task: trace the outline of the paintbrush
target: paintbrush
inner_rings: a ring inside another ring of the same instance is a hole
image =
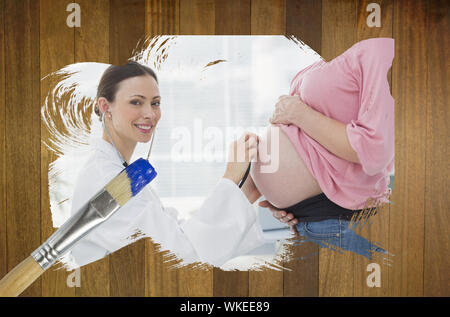
[[[75,214],[70,218],[38,248],[28,257],[10,271],[0,282],[0,296],[18,296],[42,274],[46,270],[50,267],[62,256],[72,249],[76,243],[102,223],[108,219],[119,209],[135,196],[151,181],[156,177],[157,173],[148,161],[143,159],[139,159],[131,164],[112,180],[90,200]]]

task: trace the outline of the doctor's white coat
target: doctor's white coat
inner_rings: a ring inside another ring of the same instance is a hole
[[[238,186],[230,180],[222,178],[213,189],[200,208],[187,220],[181,220],[178,216],[178,212],[173,208],[164,208],[159,198],[151,188],[151,183],[106,221],[76,244],[71,251],[72,258],[79,267],[100,259],[109,254],[135,241],[130,238],[138,230],[146,236],[151,237],[154,242],[161,245],[161,250],[169,250],[185,263],[206,262],[215,266],[220,266],[230,259],[243,254],[263,244],[263,234],[258,220],[256,211]],[[123,169],[122,163],[113,146],[101,138],[95,142],[95,152],[84,167],[78,178],[72,202],[71,216],[76,212]]]

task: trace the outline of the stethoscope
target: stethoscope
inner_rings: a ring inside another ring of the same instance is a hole
[[[241,188],[245,182],[249,174],[251,166],[251,162],[250,162],[245,174],[244,175],[238,186],[240,187],[238,188]]]
[[[105,123],[105,111],[102,115],[102,123],[104,130],[105,130],[108,137],[115,150],[122,162],[122,164],[125,168],[129,165],[118,150],[115,144],[112,139],[108,130]],[[151,138],[149,150],[147,156],[147,160],[148,162],[149,158],[152,148],[153,142],[155,136],[156,130],[156,126],[155,129],[152,134],[152,138]]]

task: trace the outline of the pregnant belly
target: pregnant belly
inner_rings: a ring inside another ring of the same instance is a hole
[[[268,127],[265,132],[260,138],[258,149],[258,158],[257,162],[252,163],[250,173],[253,181],[261,194],[273,205],[279,208],[284,208],[289,207],[301,201],[322,193],[320,186],[310,172],[285,133],[278,127],[273,125]]]

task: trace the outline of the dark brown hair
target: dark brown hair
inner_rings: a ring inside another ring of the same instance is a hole
[[[110,102],[114,102],[115,96],[119,86],[120,82],[129,78],[141,76],[148,75],[152,76],[156,81],[158,83],[157,77],[154,71],[150,68],[136,62],[132,61],[122,66],[110,65],[104,72],[99,82],[97,90],[97,100],[101,97],[105,98]],[[100,111],[97,101],[94,110],[101,120],[102,114]]]

